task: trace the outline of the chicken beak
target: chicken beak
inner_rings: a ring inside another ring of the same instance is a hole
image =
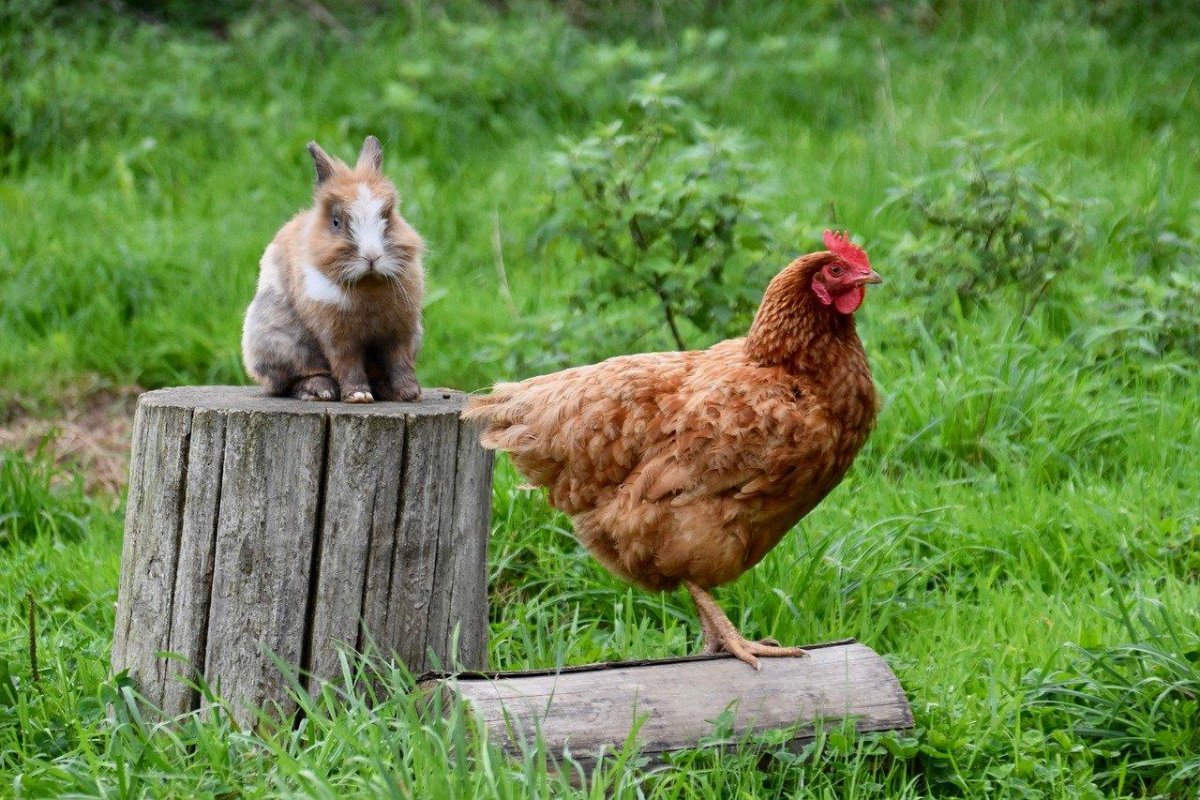
[[[856,281],[857,285],[876,284],[881,284],[883,281],[882,277],[872,269],[869,269],[866,275],[859,277]]]

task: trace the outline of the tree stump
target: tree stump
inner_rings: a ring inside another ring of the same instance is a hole
[[[620,750],[632,733],[638,739],[641,754],[658,763],[670,753],[706,744],[731,745],[750,735],[773,729],[792,729],[793,745],[813,739],[818,728],[850,722],[860,732],[912,728],[912,712],[900,683],[885,661],[870,648],[852,640],[805,646],[811,654],[803,658],[762,658],[759,673],[727,654],[603,664],[508,673],[429,673],[418,686],[430,698],[440,694],[446,711],[448,700],[465,701],[493,742],[514,756],[530,751],[540,740],[550,758],[557,761],[566,753],[585,766]]]
[[[340,675],[336,644],[401,659],[414,674],[433,666],[485,667],[488,622],[486,557],[490,520],[492,455],[479,446],[477,426],[459,421],[464,395],[444,390],[427,390],[419,402],[357,405],[272,398],[248,387],[195,387],[151,391],[140,398],[136,415],[112,663],[115,670],[128,669],[142,695],[169,716],[199,708],[202,698],[188,683],[202,677],[243,724],[264,707],[284,716],[295,710],[275,658],[298,668],[309,689]]]

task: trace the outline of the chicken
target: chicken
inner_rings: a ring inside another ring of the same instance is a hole
[[[877,409],[876,392],[852,315],[864,301],[866,285],[882,282],[863,252],[843,235],[825,231],[826,250],[797,258],[770,282],[747,337],[721,342],[706,350],[628,355],[515,383],[498,383],[490,395],[473,398],[464,416],[483,422],[483,446],[509,452],[517,468],[534,484],[547,488],[549,503],[571,516],[579,540],[604,566],[623,579],[650,590],[671,590],[682,584],[694,600],[702,625],[706,652],[727,651],[758,670],[758,656],[802,656],[803,649],[745,639],[715,602],[709,591],[750,569],[841,481],[874,425]]]

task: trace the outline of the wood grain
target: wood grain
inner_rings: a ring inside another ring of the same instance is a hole
[[[176,715],[197,707],[198,695],[192,685],[202,674],[208,634],[209,604],[212,582],[225,442],[225,416],[211,410],[202,409],[193,413],[178,560],[171,613],[172,624],[169,650],[181,659],[170,670],[177,679],[165,682],[162,710],[169,715]]]
[[[469,669],[485,668],[487,660],[488,607],[487,590],[487,540],[478,536],[478,530],[490,530],[491,495],[493,455],[479,446],[479,440],[483,427],[482,423],[463,423],[459,433],[457,462],[454,477],[456,483],[449,542],[442,552],[450,557],[451,563],[440,575],[439,580],[446,590],[435,594],[435,600],[446,598],[449,606],[445,627],[432,637],[434,641],[456,641],[458,663]],[[430,619],[442,620],[440,614]]]
[[[205,677],[240,719],[250,719],[257,710],[276,706],[281,716],[295,709],[271,655],[290,665],[301,666],[315,537],[321,501],[320,492],[325,456],[326,420],[318,415],[268,415],[237,411],[227,414],[226,439],[205,664]]]
[[[395,525],[405,445],[404,430],[396,426],[394,418],[362,416],[336,416],[330,422],[328,471],[325,480],[325,502],[321,529],[316,590],[308,648],[312,655],[309,667],[313,676],[324,681],[340,675],[338,655],[333,645],[343,645],[354,651],[360,644],[360,626],[364,613],[364,591],[373,539],[377,536],[390,538]]]
[[[762,671],[756,672],[729,656],[704,656],[667,661],[601,665],[550,672],[433,677],[420,684],[425,691],[445,690],[469,703],[495,742],[514,755],[531,746],[539,735],[551,755],[559,756],[567,749],[577,758],[594,759],[620,749],[636,725],[642,752],[653,757],[705,743],[730,745],[751,734],[772,729],[792,728],[797,741],[813,736],[817,726],[852,718],[860,731],[911,728],[912,714],[900,684],[884,660],[867,646],[852,641],[810,647],[811,657],[762,659]],[[714,721],[728,709],[734,714],[726,737],[714,740]]]
[[[150,392],[140,398],[135,427],[113,656],[114,670],[128,669],[144,697],[170,717],[198,709],[201,698],[191,684],[205,680],[242,725],[253,722],[263,707],[286,716],[296,707],[276,659],[315,691],[322,680],[340,677],[338,647],[399,657],[416,673],[432,663],[482,668],[486,662],[486,551],[490,520],[491,454],[479,447],[476,429],[459,423],[464,396],[448,390],[427,390],[420,402],[355,405],[272,398],[248,387],[188,387]],[[462,641],[458,661],[451,660],[452,637],[457,630]]]
[[[187,468],[186,456],[193,417],[188,410],[165,407],[148,407],[139,410],[136,417],[134,446],[136,487],[131,486],[127,502],[126,537],[123,547],[123,563],[130,565],[121,577],[113,650],[114,664],[127,669],[134,680],[149,688],[144,695],[155,707],[162,704],[168,670],[168,662],[157,656],[158,652],[168,650],[171,632],[174,583],[180,540],[181,512]]]
[[[459,422],[456,417],[419,417],[408,420],[404,488],[396,534],[396,547],[393,555],[392,580],[386,604],[392,611],[385,629],[374,632],[383,638],[379,643],[385,655],[395,656],[416,673],[428,668],[430,643],[442,641],[437,637],[446,627],[439,615],[449,612],[444,599],[452,588],[439,579],[438,564],[449,562],[450,533]],[[449,656],[448,648],[439,648],[434,654],[443,659]]]

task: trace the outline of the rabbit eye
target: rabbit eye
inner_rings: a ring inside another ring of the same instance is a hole
[[[335,229],[340,227],[341,223],[339,217],[335,214],[332,218],[332,224]]]

